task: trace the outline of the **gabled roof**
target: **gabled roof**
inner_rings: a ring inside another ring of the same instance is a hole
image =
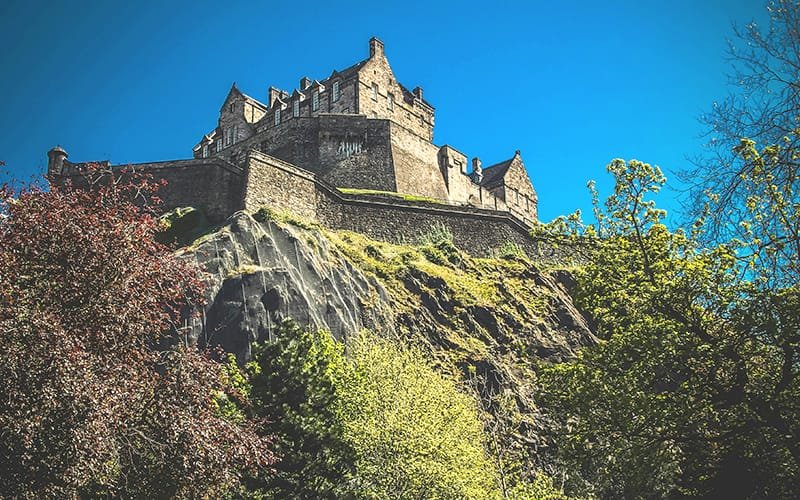
[[[516,156],[509,159],[482,169],[482,177],[479,184],[484,187],[491,188],[501,185],[508,170]],[[476,175],[474,171],[470,175],[473,181],[476,181]]]
[[[351,76],[356,73],[366,64],[369,59],[365,59],[340,71],[334,70],[328,78],[328,80],[337,76],[343,79],[349,78]]]
[[[227,103],[233,98],[237,97],[241,97],[246,101],[265,110],[267,109],[267,106],[254,98],[240,91],[234,82],[220,109],[222,111]]]

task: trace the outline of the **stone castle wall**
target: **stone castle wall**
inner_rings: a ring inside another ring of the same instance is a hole
[[[471,207],[413,201],[377,196],[351,195],[339,191],[316,176],[275,158],[253,151],[248,158],[252,179],[266,179],[270,181],[247,183],[244,206],[245,210],[254,211],[264,206],[291,212],[330,228],[355,231],[375,239],[397,243],[415,242],[435,225],[443,226],[452,233],[455,245],[475,256],[486,256],[509,242],[517,245],[530,256],[543,260],[558,259],[558,252],[551,245],[530,237],[529,228],[507,212]]]
[[[255,211],[264,206],[280,211],[287,211],[330,228],[355,231],[375,239],[396,243],[414,242],[436,225],[446,227],[452,233],[455,245],[473,255],[486,256],[509,242],[521,247],[529,256],[544,260],[559,259],[556,251],[549,245],[529,237],[529,227],[507,211],[476,207],[434,202],[414,201],[387,195],[355,195],[341,192],[316,174],[255,150],[250,150],[244,162],[246,169],[217,158],[183,160],[110,167],[114,169],[129,169],[150,174],[155,178],[167,180],[168,186],[158,194],[163,199],[165,210],[190,205],[205,212],[211,222],[219,223],[238,210]],[[79,183],[83,178],[79,171],[84,164],[67,163],[63,175],[48,175],[57,182],[68,180]],[[389,122],[384,120],[369,120],[369,124],[383,123],[388,131]]]
[[[212,222],[222,222],[233,213],[244,208],[243,199],[245,188],[245,170],[218,158],[198,159],[145,163],[132,165],[104,166],[118,171],[127,170],[134,172],[143,172],[158,180],[164,179],[168,186],[158,191],[158,197],[162,199],[164,208],[169,209],[177,207],[192,206],[203,211]],[[81,173],[89,163],[74,163],[66,162],[64,171],[60,174],[47,173],[52,182],[62,183],[69,181],[79,186],[87,183],[86,175]]]

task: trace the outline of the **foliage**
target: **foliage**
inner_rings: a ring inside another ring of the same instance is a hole
[[[480,421],[477,417],[474,402],[431,369],[418,352],[402,348],[365,332],[347,343],[347,351],[326,332],[307,332],[290,323],[283,323],[277,341],[266,344],[257,351],[256,364],[251,367],[255,411],[266,418],[265,430],[279,437],[278,446],[283,458],[276,466],[277,474],[254,480],[250,488],[270,497],[331,498],[487,498],[495,492],[494,472],[484,453]]]
[[[159,347],[169,335],[173,339],[190,304],[199,302],[201,288],[195,269],[173,257],[168,248],[154,241],[159,224],[146,210],[157,185],[143,178],[129,177],[126,182],[108,173],[93,172],[91,189],[51,185],[49,192],[34,186],[15,191],[8,184],[0,187],[0,376],[4,382],[0,387],[0,461],[4,468],[0,485],[0,497],[74,497],[78,496],[177,497],[216,496],[235,483],[243,470],[270,464],[269,439],[257,437],[248,426],[219,417],[212,395],[228,392],[218,365],[197,351],[180,347],[165,352]]]
[[[442,378],[425,362],[421,353],[377,337],[362,333],[348,342],[348,369],[341,393],[345,437],[356,451],[356,474],[354,483],[358,496],[368,498],[490,498],[497,496],[496,474],[485,453],[481,422],[478,418],[474,400],[456,390],[451,381]]]
[[[428,197],[403,193],[368,189],[346,188],[339,187],[337,190],[344,194],[385,197],[412,202],[417,202],[437,204],[443,204],[443,201]]]
[[[496,253],[499,258],[503,259],[512,260],[517,259],[525,261],[529,261],[529,258],[525,251],[518,245],[511,241],[506,241],[502,246],[497,249]]]
[[[161,228],[160,232],[156,234],[156,240],[162,243],[169,244],[175,244],[179,246],[188,245],[209,232],[210,226],[208,220],[203,212],[192,207],[179,207],[168,212],[162,215],[158,218]]]
[[[319,230],[320,226],[318,223],[304,219],[290,212],[282,211],[277,211],[265,206],[258,209],[253,215],[253,217],[256,221],[263,222],[270,220],[277,223],[285,224],[289,224],[308,230]]]
[[[343,428],[338,409],[338,388],[344,376],[343,348],[327,332],[321,331],[314,333],[299,329],[294,323],[284,322],[276,331],[277,341],[256,346],[252,363],[248,366],[252,379],[252,394],[255,412],[265,418],[265,433],[277,435],[276,447],[282,459],[275,465],[276,473],[256,477],[248,487],[272,498],[338,498],[344,494],[347,480],[353,473],[353,451],[343,435]]]
[[[708,154],[694,161],[695,167],[683,173],[684,180],[692,187],[693,215],[702,216],[708,193],[713,193],[716,209],[707,214],[707,239],[722,241],[730,237],[742,237],[740,223],[746,219],[748,211],[745,205],[749,192],[739,179],[752,175],[751,165],[733,150],[746,137],[765,145],[783,143],[788,136],[789,141],[783,151],[788,154],[781,161],[769,166],[771,174],[782,184],[792,183],[797,190],[798,168],[789,151],[796,151],[800,145],[792,131],[798,126],[797,118],[800,114],[800,71],[798,47],[800,47],[800,4],[795,0],[775,0],[766,2],[767,23],[760,25],[754,21],[741,26],[734,25],[732,38],[728,42],[727,58],[730,64],[728,76],[730,91],[726,97],[714,103],[711,109],[701,116],[701,121],[707,128]]]
[[[617,183],[604,208],[596,206],[598,226],[590,229],[577,222],[571,237],[593,238],[591,258],[578,274],[577,302],[591,315],[604,342],[583,351],[575,362],[545,367],[540,374],[540,402],[554,422],[552,432],[573,491],[608,497],[648,497],[678,495],[728,497],[789,497],[800,488],[800,366],[798,362],[800,294],[796,274],[798,238],[736,241],[705,249],[698,242],[704,224],[699,220],[688,235],[682,231],[670,232],[661,222],[664,215],[647,197],[666,181],[658,168],[640,162],[615,160],[609,167]],[[750,186],[752,199],[746,206],[752,235],[771,231],[770,224],[783,224],[775,231],[796,236],[800,211],[791,189],[760,164],[781,159],[773,146],[760,153],[746,140],[738,151],[751,167],[741,181]],[[779,204],[780,194],[790,198]]]

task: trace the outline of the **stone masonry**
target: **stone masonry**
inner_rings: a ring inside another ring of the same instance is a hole
[[[369,40],[369,58],[320,80],[301,77],[298,88],[290,92],[270,87],[266,104],[243,93],[233,84],[222,105],[217,125],[193,147],[193,159],[128,165],[168,181],[161,195],[166,207],[193,206],[204,211],[212,221],[221,221],[236,211],[267,206],[290,211],[332,227],[351,229],[384,239],[397,239],[378,233],[390,227],[424,228],[437,221],[452,227],[455,223],[477,226],[457,233],[484,240],[467,244],[480,253],[505,241],[523,241],[530,224],[537,220],[537,197],[518,150],[511,159],[484,168],[478,158],[473,158],[469,172],[467,156],[450,145],[436,146],[433,141],[434,109],[419,86],[410,91],[396,80],[379,39]],[[85,163],[72,163],[59,146],[49,151],[48,176],[54,183],[78,177]],[[404,201],[402,195],[408,200],[430,199],[436,202]],[[352,189],[370,191],[359,196]],[[383,191],[394,196],[380,196]]]

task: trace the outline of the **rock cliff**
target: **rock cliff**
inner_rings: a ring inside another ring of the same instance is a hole
[[[249,357],[251,342],[272,338],[274,326],[287,317],[312,328],[325,328],[341,339],[364,328],[422,346],[431,353],[442,371],[474,386],[486,399],[486,407],[491,411],[493,395],[509,394],[520,414],[534,415],[536,409],[530,396],[536,361],[559,361],[571,358],[580,347],[596,342],[587,321],[574,306],[569,294],[571,276],[564,270],[543,271],[512,246],[498,250],[494,258],[473,258],[454,247],[443,230],[431,227],[431,232],[404,246],[374,241],[356,233],[328,230],[293,218],[263,210],[253,215],[239,211],[226,222],[178,251],[183,258],[195,260],[203,271],[207,286],[207,306],[187,327],[189,340],[202,346],[219,344],[243,362]],[[530,431],[533,417],[517,422],[520,433],[536,436]]]

